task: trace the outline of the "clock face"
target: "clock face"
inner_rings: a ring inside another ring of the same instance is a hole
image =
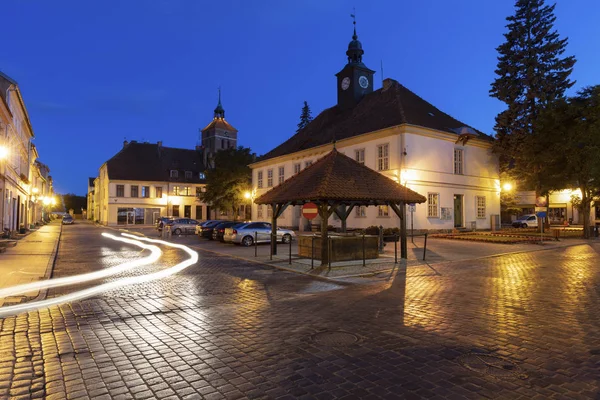
[[[364,76],[360,76],[359,81],[359,83],[360,87],[364,89],[368,87],[369,83],[368,79]]]
[[[347,90],[350,85],[350,79],[349,77],[345,77],[342,81],[341,83],[341,87],[343,90]]]

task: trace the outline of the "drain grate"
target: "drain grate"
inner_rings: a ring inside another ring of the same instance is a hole
[[[342,331],[324,331],[312,335],[311,337],[314,342],[321,345],[328,346],[336,347],[345,346],[351,345],[357,343],[359,340],[358,336],[348,332]]]
[[[500,379],[525,379],[528,377],[520,367],[516,363],[501,357],[487,354],[469,353],[459,357],[458,361],[461,365],[470,370],[478,373]]]

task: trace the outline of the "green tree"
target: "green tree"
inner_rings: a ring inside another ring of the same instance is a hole
[[[554,14],[555,5],[545,5],[543,0],[517,0],[515,6],[516,10],[514,15],[507,17],[508,25],[508,32],[504,34],[505,42],[497,48],[499,54],[496,72],[497,77],[491,86],[490,95],[505,103],[508,107],[496,117],[496,141],[493,149],[500,157],[502,171],[510,170],[523,187],[535,189],[537,195],[545,195],[556,185],[564,184],[548,174],[546,166],[553,163],[554,152],[550,151],[552,144],[547,136],[536,134],[537,120],[541,112],[552,103],[563,98],[565,91],[575,83],[568,79],[576,61],[573,56],[563,57],[567,44],[567,39],[560,39],[554,25],[556,18]]]
[[[215,208],[219,210],[231,210],[235,219],[237,219],[239,207],[244,201],[244,192],[250,190],[251,184],[251,169],[247,166],[253,162],[253,156],[249,148],[245,148],[241,147],[221,150],[216,153],[214,160],[214,168],[206,171],[206,180],[207,184],[206,191],[201,196],[203,201]]]
[[[593,203],[600,200],[600,85],[586,88],[578,92],[576,96],[557,102],[541,114],[539,121],[539,126],[541,134],[545,133],[551,137],[555,146],[554,150],[558,155],[552,175],[559,180],[567,182],[569,187],[578,189],[581,193],[574,203],[583,215],[584,237],[589,237],[590,211]]]
[[[72,193],[62,195],[62,201],[67,213],[72,208],[76,214],[80,214],[82,209],[87,209],[87,198],[84,196],[79,196]],[[60,209],[60,204],[58,204],[58,205]]]
[[[296,132],[298,132],[308,125],[313,119],[312,117],[310,108],[306,100],[305,102],[304,100],[304,104],[302,108],[300,117],[300,121],[297,126],[298,128]]]

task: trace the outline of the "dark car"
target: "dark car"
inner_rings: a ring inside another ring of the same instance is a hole
[[[161,232],[165,224],[174,219],[174,217],[159,217],[156,221],[156,229]]]
[[[74,224],[74,220],[72,216],[70,215],[64,215],[62,219],[62,223],[63,225],[70,224]]]
[[[239,222],[227,221],[228,222],[223,222],[218,224],[213,228],[212,235],[212,240],[218,240],[222,242],[224,242],[223,238],[225,230],[225,228],[232,227],[233,227],[240,224]]]
[[[220,224],[226,222],[232,222],[234,221],[220,220],[215,220],[205,224],[202,226],[201,231],[198,235],[201,237],[207,238],[212,240],[212,235],[214,227],[215,227]]]

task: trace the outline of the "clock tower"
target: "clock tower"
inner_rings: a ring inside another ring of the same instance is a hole
[[[354,32],[346,54],[348,58],[348,63],[340,72],[336,74],[337,80],[337,90],[338,106],[343,109],[353,108],[366,94],[373,92],[373,75],[375,71],[371,70],[364,65],[362,61],[363,49],[356,33],[356,23],[354,20]]]
[[[237,148],[238,131],[230,123],[225,120],[225,111],[221,102],[221,91],[219,87],[218,104],[214,111],[214,116],[212,121],[204,128],[200,130],[201,136],[201,147],[204,151],[205,157],[205,165],[210,165],[210,161],[218,151],[230,148]]]

